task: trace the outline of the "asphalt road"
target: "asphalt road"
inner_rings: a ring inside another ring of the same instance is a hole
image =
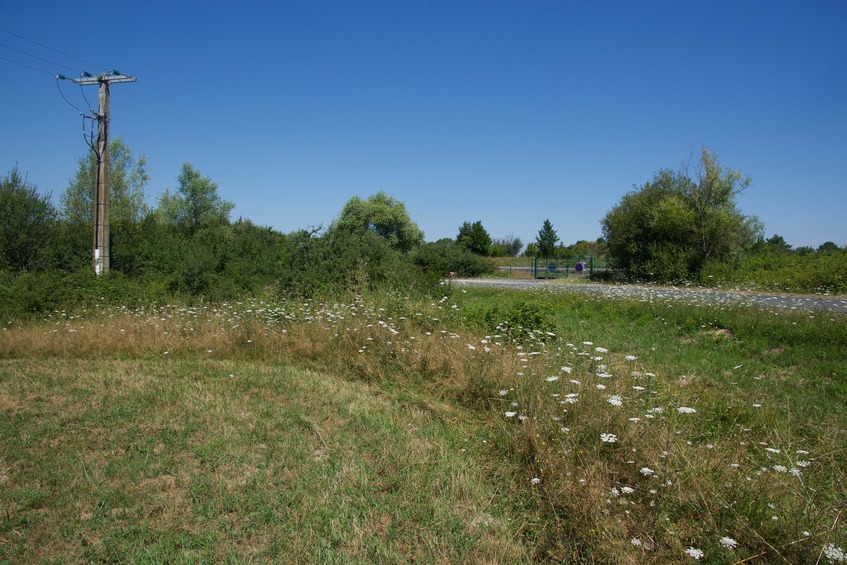
[[[744,305],[776,310],[847,313],[847,297],[840,296],[777,294],[732,290],[634,285],[605,285],[588,283],[570,284],[547,280],[519,279],[452,279],[452,284],[458,287],[467,286],[532,290],[542,290],[552,292],[580,292],[598,295],[602,297],[631,299],[645,301],[672,301],[708,305]]]

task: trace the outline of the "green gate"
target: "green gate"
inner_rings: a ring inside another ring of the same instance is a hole
[[[572,274],[579,276],[593,274],[595,265],[593,256],[585,257],[570,257],[563,259],[543,259],[539,257],[534,257],[533,268],[533,275],[535,279],[550,279],[570,276]]]

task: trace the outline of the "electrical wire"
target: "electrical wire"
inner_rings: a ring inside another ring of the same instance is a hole
[[[90,103],[87,98],[85,94],[85,90],[81,84],[79,85],[81,94],[87,105],[89,109],[89,112],[94,112]]]
[[[37,42],[12,32],[0,27],[0,31],[28,42],[38,46],[60,54],[99,69],[104,70],[108,70],[108,67],[93,63],[74,56],[70,54]]]
[[[79,74],[78,70],[56,62],[48,60],[8,45],[1,43],[0,42],[0,46],[27,56],[47,63],[51,65],[63,68],[74,72]]]
[[[20,66],[28,68],[32,70],[46,74],[54,77],[57,76],[53,73],[40,69],[31,66],[2,56],[0,56],[0,59],[16,64]]]
[[[84,115],[83,114],[79,108],[68,100],[63,93],[60,86],[59,87],[59,82],[60,78],[56,75],[56,83],[57,89],[64,100],[68,104],[72,107],[77,110],[77,111],[80,115]]]

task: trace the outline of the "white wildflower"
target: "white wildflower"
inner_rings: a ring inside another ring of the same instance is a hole
[[[647,467],[643,467],[640,469],[640,473],[646,476],[650,476],[654,474],[653,470]]]
[[[602,442],[607,443],[614,443],[617,441],[617,437],[615,434],[607,433],[601,433],[600,438]]]
[[[548,382],[554,382],[558,380],[559,380],[560,377],[556,376],[548,376],[545,380]]]
[[[618,395],[612,395],[608,397],[607,402],[612,405],[615,406],[622,406],[622,400],[620,396]]]
[[[619,490],[624,494],[631,494],[635,491],[634,490],[632,487],[624,486]]]
[[[507,395],[509,391],[506,389],[502,389],[498,391],[499,396],[505,396]]]
[[[505,412],[505,417],[510,418],[514,417],[516,414],[516,412],[512,411],[509,411]]]
[[[642,545],[642,543],[640,539],[638,538],[633,538],[629,541],[632,545],[637,547]]]
[[[703,551],[696,548],[690,547],[684,552],[696,560],[700,560],[704,555]]]
[[[536,485],[534,484],[538,484],[541,482],[540,478],[534,477],[531,480],[531,484]]]
[[[638,359],[638,357],[634,355],[626,355],[625,358],[628,361],[634,361]]]
[[[604,353],[604,354],[608,352],[608,349],[601,347],[597,347],[596,346],[595,351],[599,353]]]
[[[724,547],[731,549],[733,549],[737,546],[738,542],[734,539],[726,536],[720,537],[720,544]]]
[[[678,413],[683,414],[689,414],[696,413],[696,409],[689,407],[682,406],[677,408]]]

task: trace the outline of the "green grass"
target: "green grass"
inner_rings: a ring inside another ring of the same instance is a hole
[[[57,312],[40,321],[15,322],[0,329],[0,559],[8,561],[291,562],[587,562],[656,563],[687,561],[687,548],[702,549],[708,562],[815,562],[825,547],[847,547],[843,516],[847,479],[847,319],[842,315],[774,312],[757,309],[599,299],[584,294],[445,289],[443,298],[424,302],[389,293],[339,303],[250,301],[204,306]],[[722,536],[737,541],[735,549],[721,544]]]
[[[525,551],[513,536],[516,518],[503,500],[486,455],[480,452],[472,429],[454,417],[448,423],[408,403],[402,403],[368,385],[321,373],[270,363],[225,360],[67,359],[7,359],[0,364],[0,432],[2,485],[0,489],[0,557],[8,562],[45,561],[245,562],[249,561],[402,563],[412,559],[424,562],[526,561]]]

